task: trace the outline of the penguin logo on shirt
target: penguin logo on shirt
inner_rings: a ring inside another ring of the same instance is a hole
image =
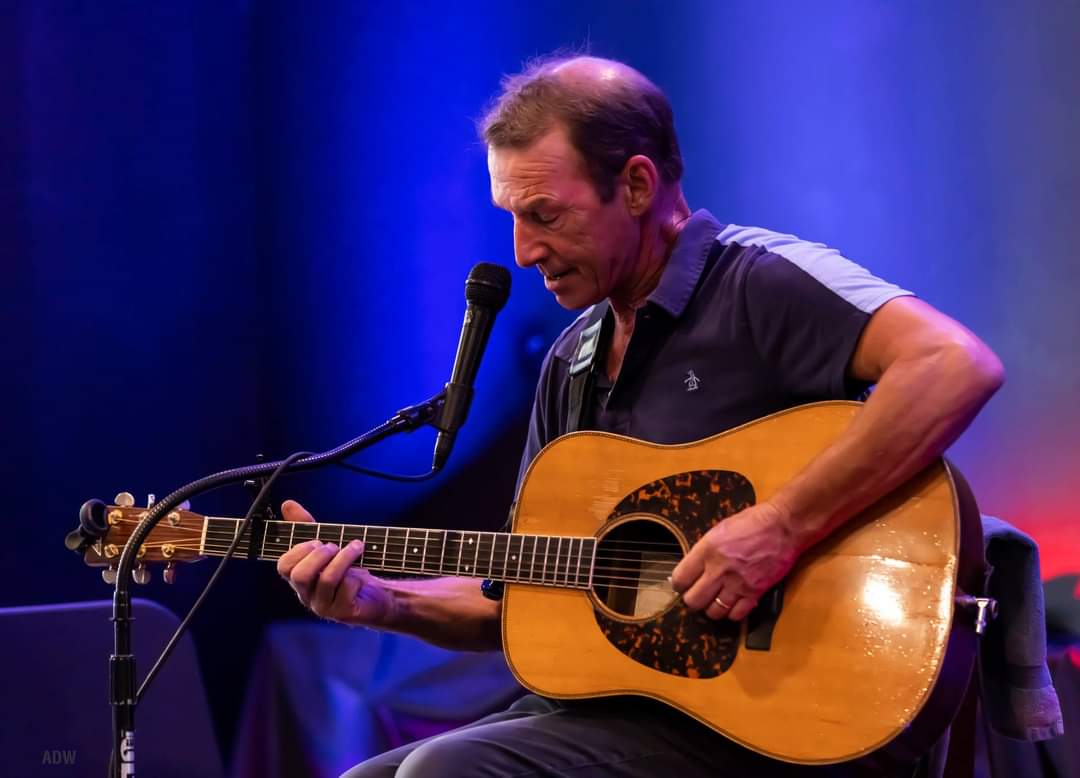
[[[687,387],[687,392],[692,392],[697,391],[701,383],[700,379],[696,375],[691,368],[683,382]]]

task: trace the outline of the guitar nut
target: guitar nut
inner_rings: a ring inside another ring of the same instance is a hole
[[[162,545],[162,553],[165,558],[170,558],[174,555],[175,551],[175,546],[170,543],[166,543]]]

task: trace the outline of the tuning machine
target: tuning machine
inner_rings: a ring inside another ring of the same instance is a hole
[[[176,564],[173,562],[168,562],[163,571],[163,579],[166,584],[171,584],[175,583],[176,575]]]

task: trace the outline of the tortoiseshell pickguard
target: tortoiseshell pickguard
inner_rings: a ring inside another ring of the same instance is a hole
[[[656,618],[643,621],[626,621],[613,618],[594,606],[595,618],[606,638],[619,650],[633,660],[664,673],[693,678],[708,678],[717,676],[729,669],[735,658],[739,643],[740,624],[729,620],[713,621],[700,612],[691,611],[679,602]],[[608,523],[628,514],[645,513],[663,517],[676,526],[691,546],[719,521],[752,505],[756,501],[753,485],[739,473],[722,470],[706,470],[675,474],[642,486],[622,499],[608,518]]]

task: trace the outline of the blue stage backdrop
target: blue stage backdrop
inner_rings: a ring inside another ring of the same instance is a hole
[[[687,199],[725,221],[760,225],[828,243],[966,323],[1002,356],[1008,383],[951,453],[975,486],[984,510],[1014,521],[1042,541],[1046,575],[1080,569],[1077,514],[1080,293],[1080,6],[1074,3],[955,3],[570,2],[42,3],[11,3],[0,26],[1,260],[3,271],[3,485],[12,537],[3,545],[4,605],[98,598],[110,591],[60,545],[82,500],[126,489],[162,493],[197,476],[267,454],[329,447],[438,390],[448,378],[463,312],[463,279],[475,261],[513,262],[510,218],[490,205],[484,152],[473,125],[503,75],[530,57],[567,45],[626,60],[651,76],[672,98],[687,165]],[[557,308],[533,272],[519,271],[481,368],[474,409],[446,474],[424,486],[385,484],[338,471],[293,479],[278,494],[301,497],[325,519],[431,525],[497,527],[508,505],[539,359],[572,314]],[[228,745],[250,653],[265,621],[300,611],[269,565],[237,563],[196,630],[224,743]],[[422,431],[359,458],[362,463],[400,471],[426,470],[433,436]],[[208,573],[192,569],[172,591],[157,582],[146,593],[181,611]],[[244,494],[221,492],[196,504],[195,509],[232,515],[244,509]]]

